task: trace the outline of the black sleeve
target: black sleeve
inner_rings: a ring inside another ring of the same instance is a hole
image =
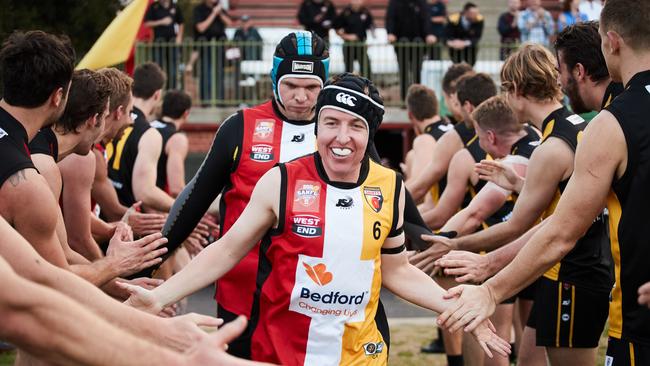
[[[330,3],[329,7],[328,7],[325,19],[326,20],[334,21],[337,15],[335,7]]]
[[[147,9],[145,14],[144,17],[144,22],[155,20],[154,18],[153,20],[153,14],[152,10],[153,2]]]
[[[396,31],[395,23],[396,9],[396,1],[398,0],[390,0],[388,6],[385,17],[385,25],[387,33],[388,34],[392,34],[398,36],[400,36],[395,33]]]
[[[475,29],[475,31],[470,38],[470,40],[473,46],[477,45],[480,40],[481,39],[484,26],[484,22],[482,19],[481,21],[472,25]]]
[[[504,13],[499,17],[498,22],[497,28],[499,33],[502,37],[506,35],[511,31],[512,27],[511,28],[511,23],[506,20],[507,13]]]
[[[420,19],[420,27],[423,38],[430,35],[433,35],[433,30],[431,26],[431,23],[428,10],[429,6],[425,0],[420,0],[420,8],[422,10],[419,15]]]
[[[367,16],[365,24],[365,28],[368,29],[374,28],[374,20],[370,11],[368,10],[366,10],[367,14]]]
[[[190,234],[197,225],[211,204],[229,181],[231,173],[235,166],[234,154],[243,139],[243,115],[241,111],[227,119],[219,129],[208,153],[196,174],[179,195],[172,206],[162,231],[163,235],[168,238],[166,258],[172,254]]]
[[[309,29],[313,26],[313,19],[310,18],[306,4],[306,2],[303,2],[300,7],[297,16],[300,24]]]
[[[198,24],[205,20],[207,17],[203,13],[201,10],[200,6],[198,6],[194,8],[193,13],[193,26],[196,33],[196,28]]]
[[[180,7],[176,7],[176,9],[175,22],[178,24],[183,24],[184,22],[184,20],[182,12]]]

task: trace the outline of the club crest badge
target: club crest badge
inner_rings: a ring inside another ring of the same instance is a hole
[[[319,207],[321,186],[318,182],[302,180],[297,180],[294,196],[294,211],[303,212],[319,212]]]
[[[380,187],[364,187],[363,191],[364,195],[366,201],[375,212],[378,213],[381,211],[383,204],[384,199],[381,191]]]
[[[253,142],[272,142],[273,140],[274,129],[275,125],[273,120],[255,120],[255,127],[253,137]]]

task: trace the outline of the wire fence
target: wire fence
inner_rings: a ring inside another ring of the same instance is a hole
[[[270,73],[276,42],[186,41],[180,44],[169,42],[157,42],[137,43],[135,57],[136,66],[150,60],[160,65],[167,75],[167,89],[184,89],[192,96],[195,105],[208,106],[233,106],[257,104],[272,97]],[[387,106],[402,106],[405,93],[409,85],[419,82],[433,89],[440,96],[443,75],[452,62],[466,61],[473,64],[475,71],[489,73],[497,83],[504,58],[516,45],[507,46],[482,44],[475,49],[453,50],[437,45],[427,45],[422,42],[398,42],[394,44],[380,43],[332,42],[330,46],[330,75],[351,71],[370,78],[380,89]]]

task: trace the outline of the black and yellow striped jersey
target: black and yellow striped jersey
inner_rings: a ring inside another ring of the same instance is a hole
[[[614,82],[610,82],[607,87],[601,104],[601,110],[609,106],[614,99],[615,98],[624,91],[624,86],[620,83]]]
[[[613,182],[607,205],[610,218],[611,249],[615,267],[616,280],[610,306],[610,320],[609,333],[612,337],[650,346],[650,311],[647,307],[639,305],[637,301],[639,287],[650,280],[650,266],[648,262],[650,258],[650,228],[648,216],[648,210],[650,206],[650,114],[648,114],[650,103],[650,70],[635,74],[627,84],[624,92],[614,99],[606,109],[616,118],[624,134],[627,147],[627,165],[624,175]]]
[[[441,120],[437,122],[432,123],[428,125],[424,128],[424,133],[429,134],[437,141],[441,138],[444,133],[450,130],[454,129],[454,124],[453,117],[450,117],[453,122],[450,122],[446,120]],[[440,198],[440,197],[446,186],[447,180],[446,173],[439,181],[430,188],[429,192],[434,203],[437,204]]]
[[[590,289],[610,291],[613,281],[611,270],[611,257],[608,253],[609,242],[607,231],[607,226],[603,213],[594,219],[591,226],[583,237],[577,241],[576,245],[563,259],[543,275],[552,280],[564,282]],[[566,143],[575,154],[578,142],[587,124],[583,118],[569,111],[565,106],[551,113],[544,121],[542,125],[543,136],[542,144],[552,137],[560,139]],[[543,219],[550,216],[559,202],[560,197],[567,185],[569,178],[559,183],[557,191],[553,200],[543,215]]]
[[[106,145],[106,150],[108,174],[109,179],[113,185],[117,192],[120,203],[125,206],[130,207],[136,200],[133,191],[132,181],[133,171],[138,152],[138,144],[143,135],[150,127],[141,111],[134,107],[134,114],[138,115],[133,124],[125,128],[123,132],[112,141]]]
[[[525,128],[526,134],[511,147],[510,155],[517,155],[529,159],[533,151],[539,145],[540,137],[539,133],[532,127],[527,125]],[[514,207],[515,200],[512,194],[500,209],[486,219],[483,224],[483,228],[495,225],[508,219]],[[492,157],[483,150],[479,145],[479,139],[476,135],[466,147],[475,162],[477,163],[485,159],[492,159]],[[468,189],[472,197],[476,196],[481,189],[487,184],[487,181],[479,179],[476,185],[470,183]]]

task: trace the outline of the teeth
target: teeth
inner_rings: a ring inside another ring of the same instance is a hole
[[[335,155],[340,156],[347,156],[351,154],[352,153],[351,149],[345,148],[332,148],[332,151]]]

